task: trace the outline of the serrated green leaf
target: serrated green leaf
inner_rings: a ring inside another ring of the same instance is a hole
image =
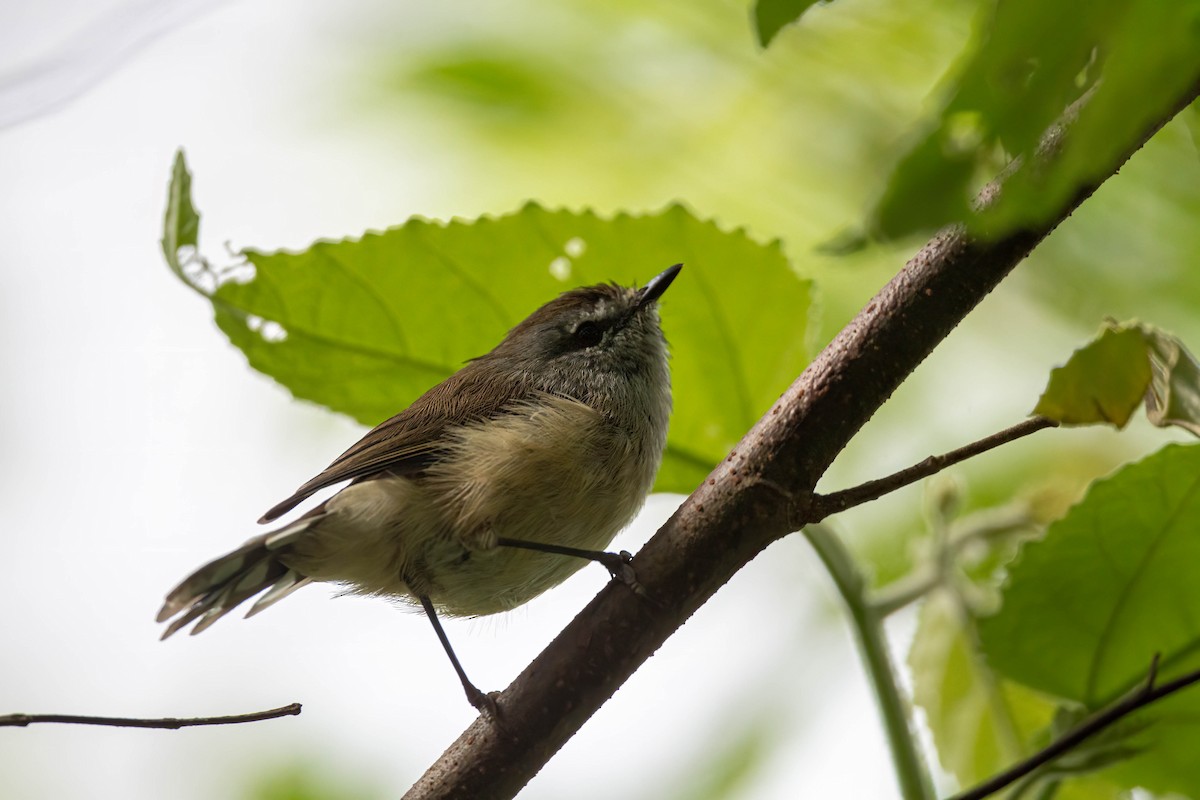
[[[166,261],[172,270],[180,277],[184,277],[178,254],[182,247],[194,247],[198,244],[199,215],[192,203],[191,194],[191,175],[187,167],[184,153],[181,148],[176,153],[173,165],[163,229],[161,244]]]
[[[781,29],[795,22],[811,7],[823,0],[757,0],[754,9],[754,21],[760,44],[763,48],[767,48]]]
[[[1005,677],[1092,710],[1099,709],[1144,680],[1154,655],[1161,654],[1161,681],[1197,666],[1200,643],[1200,591],[1196,590],[1195,569],[1200,560],[1200,446],[1173,445],[1094,484],[1082,501],[1049,529],[1043,541],[1027,544],[1010,570],[1000,613],[980,621],[981,644],[992,668]],[[1136,756],[1105,771],[1105,777],[1158,790],[1200,792],[1200,761],[1194,758],[1195,742],[1200,740],[1200,693],[1188,690],[1130,718],[1142,727],[1128,744]]]
[[[210,295],[218,325],[256,369],[276,379],[299,398],[314,401],[372,426],[397,412],[470,359],[490,350],[512,326],[557,294],[572,287],[611,280],[629,285],[644,282],[675,262],[687,265],[662,302],[663,326],[671,347],[675,405],[666,455],[655,489],[690,493],[804,367],[811,285],[793,274],[778,244],[760,245],[741,231],[725,231],[676,204],[654,214],[602,217],[592,212],[551,211],[531,203],[515,214],[446,223],[418,219],[352,240],[318,242],[302,252],[244,250],[254,277],[225,278]]]
[[[1053,370],[1046,388],[1032,413],[1069,425],[1108,423],[1120,428],[1124,426],[1145,395],[1151,379],[1151,370],[1146,341],[1141,330],[1136,327],[1110,326],[1103,330],[1099,337],[1073,354],[1066,364]]]
[[[1093,484],[1083,500],[1050,527],[1044,539],[1024,546],[1005,583],[1001,612],[981,622],[981,639],[993,667],[1028,686],[1095,708],[1131,687],[1146,672],[1154,655],[1161,652],[1165,665],[1200,642],[1200,592],[1196,591],[1195,568],[1200,560],[1200,446],[1172,445]]]

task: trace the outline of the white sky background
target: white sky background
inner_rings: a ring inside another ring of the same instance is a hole
[[[0,430],[0,546],[0,711],[182,717],[245,712],[301,701],[302,716],[252,725],[168,732],[53,726],[0,730],[0,795],[17,800],[52,798],[238,798],[259,774],[312,760],[330,765],[334,779],[397,797],[474,717],[426,620],[378,601],[336,599],[327,587],[308,588],[248,623],[230,617],[202,636],[160,643],[153,619],[165,591],[191,569],[248,538],[260,513],[325,465],[363,432],[348,421],[291,400],[284,390],[252,371],[212,324],[209,306],[178,283],[162,262],[158,241],[172,153],[181,144],[189,151],[206,252],[219,254],[221,244],[300,247],[318,236],[349,235],[402,222],[410,214],[476,213],[473,198],[440,195],[436,160],[411,155],[435,151],[442,143],[387,140],[321,109],[329,71],[350,58],[347,39],[328,35],[333,22],[371,11],[372,3],[89,3],[82,0],[19,5],[9,0],[0,14],[0,110],[57,108],[0,130]],[[743,571],[644,667],[529,786],[528,798],[666,797],[716,744],[768,713],[784,744],[746,798],[888,798],[896,795],[878,721],[844,628],[826,624],[830,588],[800,541],[787,541]],[[604,583],[603,570],[588,567],[563,587],[504,617],[446,625],[469,672],[483,689],[502,689]],[[670,498],[654,498],[640,523],[616,544],[634,550],[674,506]],[[48,57],[55,69],[13,86],[15,72]]]

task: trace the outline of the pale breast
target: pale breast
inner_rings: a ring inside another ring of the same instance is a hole
[[[603,550],[639,510],[657,472],[660,450],[633,434],[581,402],[547,395],[537,399],[535,408],[514,408],[513,413],[460,428],[448,436],[446,455],[419,477],[388,476],[350,485],[329,501],[326,513],[280,557],[290,566],[315,579],[344,583],[354,592],[412,598],[426,593],[440,610],[451,615],[478,616],[515,608],[564,580],[587,563],[584,559],[495,546],[497,537],[562,545],[587,550]]]
[[[658,454],[648,454],[636,445],[634,436],[583,403],[549,395],[539,398],[535,411],[506,416],[459,430],[447,458],[429,471],[423,484],[438,497],[461,547],[444,562],[430,552],[428,560],[435,589],[434,601],[448,613],[464,615],[488,614],[517,606],[564,580],[587,562],[582,559],[493,546],[497,537],[558,544],[589,550],[603,550],[640,509],[658,467]]]

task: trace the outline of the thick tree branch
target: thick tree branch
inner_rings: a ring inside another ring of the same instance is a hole
[[[828,516],[881,497],[956,464],[1002,445],[1049,427],[1056,427],[1059,423],[1043,417],[1033,417],[992,435],[941,455],[931,456],[916,464],[893,474],[861,484],[851,488],[826,495],[814,495],[811,500],[809,514],[810,522],[818,522]]]
[[[978,241],[956,227],[939,232],[843,330],[648,543],[632,562],[645,596],[617,583],[609,584],[498,698],[499,722],[478,718],[408,792],[410,800],[437,798],[511,798],[653,652],[722,585],[769,544],[810,522],[809,504],[818,479],[855,434],[914,369],[1026,255],[1171,117],[1198,95],[1194,86],[1115,163],[1097,166],[1098,183],[1083,188],[1050,221],[1035,229],[1020,230],[993,241]],[[1048,134],[1048,148],[1054,151],[1065,134],[1061,127]]]
[[[171,729],[202,726],[236,724],[259,721],[300,714],[303,707],[298,703],[293,703],[279,708],[237,715],[210,717],[184,718],[135,718],[45,714],[18,714],[0,715],[0,727],[10,726],[23,727],[37,723],[58,723],[140,728]]]

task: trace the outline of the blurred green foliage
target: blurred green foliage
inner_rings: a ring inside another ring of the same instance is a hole
[[[1054,708],[1053,703],[1020,685],[991,672],[979,651],[973,616],[954,592],[943,590],[932,594],[923,605],[907,663],[913,674],[913,700],[923,709],[936,744],[941,765],[965,787],[978,783],[996,773],[998,765],[1014,763],[1025,755],[1026,743],[1049,724]]]
[[[361,777],[333,771],[319,755],[293,765],[278,765],[263,772],[249,788],[243,800],[377,800],[389,795],[365,784]]]
[[[911,147],[892,176],[874,215],[874,228],[884,236],[897,236],[960,221],[991,237],[1020,227],[1037,225],[1075,193],[1108,173],[1115,160],[1152,120],[1160,119],[1186,88],[1200,77],[1200,4],[1189,0],[1165,3],[1160,0],[1006,0],[978,18],[977,45],[959,67],[934,124]],[[976,216],[970,204],[981,181],[993,175],[998,153],[1028,159],[1035,152],[1045,131],[1063,116],[1064,109],[1086,94],[1059,155],[1044,169],[1015,174],[997,200]]]
[[[776,755],[779,727],[774,710],[769,710],[739,728],[734,728],[715,746],[703,753],[699,763],[689,767],[687,774],[679,776],[678,784],[681,788],[672,791],[670,796],[675,800],[720,800],[741,796],[771,757]]]
[[[804,272],[823,278],[825,317],[820,336],[827,339],[902,260],[909,244],[885,245],[844,260],[817,255],[814,247],[858,226],[907,133],[922,119],[928,92],[967,43],[978,0],[916,0],[903,6],[880,0],[852,0],[811,9],[801,23],[782,30],[768,51],[758,47],[744,1],[641,3],[573,0],[549,5],[518,0],[511,5],[474,7],[472,22],[382,12],[355,40],[362,52],[361,66],[329,88],[344,99],[335,111],[371,120],[382,137],[399,130],[415,140],[441,141],[447,147],[420,154],[439,175],[425,213],[469,216],[518,207],[531,198],[553,206],[594,208],[601,211],[653,209],[682,198],[704,216],[744,226],[760,239],[782,238],[792,259]],[[391,34],[373,33],[409,29],[402,47]],[[495,69],[488,79],[475,78],[480,63]]]

